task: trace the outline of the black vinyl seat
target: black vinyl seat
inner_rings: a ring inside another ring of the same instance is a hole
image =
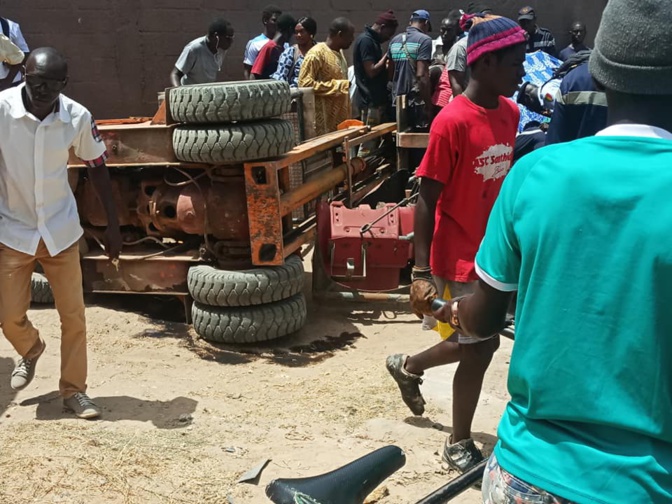
[[[402,449],[395,446],[387,446],[331,472],[313,477],[298,479],[281,479],[272,481],[266,488],[266,495],[276,504],[362,504],[368,495],[392,474],[405,465],[406,458]]]

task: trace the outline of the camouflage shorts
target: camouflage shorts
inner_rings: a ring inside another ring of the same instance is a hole
[[[484,504],[574,504],[567,500],[553,495],[539,488],[533,486],[505,471],[500,467],[494,453],[489,461],[483,477],[482,490],[483,500]]]

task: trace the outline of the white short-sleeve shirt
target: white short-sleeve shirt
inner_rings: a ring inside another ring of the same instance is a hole
[[[28,46],[21,31],[19,24],[13,21],[6,19],[9,27],[9,40],[25,53],[29,52]],[[9,67],[5,64],[0,64],[0,79],[4,79],[9,73]],[[19,82],[22,80],[22,76],[21,72],[18,72],[13,82]]]
[[[261,49],[270,39],[263,33],[248,41],[244,54],[244,64],[246,65],[253,66],[259,53]]]
[[[244,54],[244,65],[253,66],[261,50],[266,44],[270,39],[263,33],[248,41]],[[284,50],[288,49],[291,44],[285,43],[283,47]]]
[[[76,155],[88,164],[102,164],[106,155],[106,148],[99,134],[92,116],[86,108],[62,94],[53,113],[41,121],[26,110],[22,97],[25,84],[0,92],[0,243],[15,250],[31,255],[35,255],[40,239],[44,240],[50,255],[55,256],[76,242],[83,235],[75,199],[68,182],[67,167],[69,149],[73,147]]]

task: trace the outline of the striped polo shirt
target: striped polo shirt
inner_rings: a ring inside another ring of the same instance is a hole
[[[432,56],[432,39],[422,31],[415,27],[409,26],[405,32],[394,37],[390,43],[388,51],[390,59],[395,63],[395,71],[393,81],[392,95],[394,105],[398,95],[407,95],[412,89],[416,81],[416,76],[417,62],[422,61],[431,62]]]

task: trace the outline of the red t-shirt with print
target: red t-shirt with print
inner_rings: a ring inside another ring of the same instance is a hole
[[[260,79],[270,79],[277,69],[279,59],[283,51],[283,46],[279,45],[273,40],[269,40],[260,50],[253,66],[251,73]]]
[[[511,100],[501,97],[498,109],[486,109],[475,104],[463,95],[459,95],[437,115],[431,128],[428,148],[416,175],[438,181],[445,185],[437,204],[436,221],[430,256],[430,265],[434,275],[450,281],[469,282],[477,280],[474,265],[475,257],[485,232],[490,212],[498,195],[504,178],[510,169],[519,119],[519,110]]]

